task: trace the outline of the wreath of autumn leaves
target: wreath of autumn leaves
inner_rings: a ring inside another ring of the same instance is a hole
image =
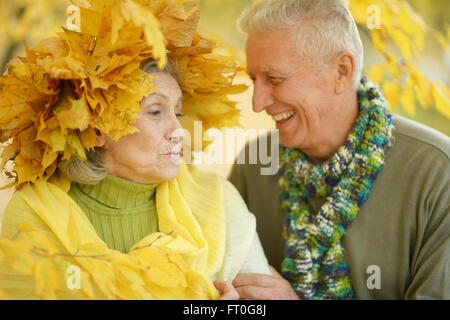
[[[26,57],[17,58],[8,65],[5,73],[0,79],[0,142],[10,142],[4,148],[0,162],[0,170],[4,170],[8,160],[14,160],[15,181],[6,187],[20,187],[37,179],[47,180],[55,171],[61,162],[76,157],[86,160],[85,152],[96,146],[96,128],[116,140],[137,130],[133,125],[139,116],[141,99],[155,90],[150,76],[138,68],[144,60],[151,58],[158,60],[159,67],[164,67],[168,56],[175,62],[179,82],[183,92],[183,126],[188,129],[193,127],[193,121],[200,120],[204,129],[238,125],[239,111],[227,95],[243,92],[248,88],[244,85],[234,85],[233,80],[241,69],[236,63],[232,54],[219,54],[214,50],[217,46],[214,41],[201,36],[198,32],[199,13],[197,8],[186,9],[186,0],[171,1],[167,0],[70,0],[81,10],[81,33],[63,29],[56,37],[45,39],[32,48],[26,47]]]

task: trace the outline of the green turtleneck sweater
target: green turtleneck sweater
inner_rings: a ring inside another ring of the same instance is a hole
[[[72,183],[68,194],[80,207],[91,222],[100,238],[106,243],[109,248],[123,252],[127,252],[133,245],[146,236],[158,230],[155,196],[157,184],[140,184],[114,176],[109,175],[96,185],[84,185],[76,183]]]

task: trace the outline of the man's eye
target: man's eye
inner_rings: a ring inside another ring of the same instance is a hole
[[[283,79],[282,78],[274,77],[269,77],[269,81],[274,85],[276,85],[282,83]]]

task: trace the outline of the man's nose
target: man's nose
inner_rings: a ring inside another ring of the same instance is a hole
[[[255,81],[254,84],[253,95],[252,99],[253,111],[256,112],[260,112],[266,108],[266,107],[271,105],[275,102],[274,101],[271,88],[268,84],[261,82],[263,81]]]

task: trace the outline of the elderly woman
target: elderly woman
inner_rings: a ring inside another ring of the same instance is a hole
[[[0,268],[0,293],[16,299],[48,298],[141,299],[217,299],[222,293],[222,299],[239,298],[230,283],[238,273],[271,273],[255,230],[255,219],[231,184],[217,175],[202,172],[183,163],[181,159],[181,148],[184,132],[179,120],[182,110],[183,92],[177,80],[179,76],[170,62],[161,70],[158,65],[158,60],[141,58],[142,62],[120,68],[121,72],[129,66],[128,75],[138,74],[142,83],[150,74],[152,85],[140,101],[140,113],[133,125],[137,130],[114,139],[114,130],[98,119],[98,114],[91,112],[90,128],[96,123],[95,129],[89,134],[82,130],[75,131],[83,146],[95,140],[94,148],[86,148],[86,160],[66,153],[68,149],[58,150],[58,129],[67,138],[78,118],[72,117],[70,122],[63,122],[69,109],[60,108],[64,101],[81,101],[70,106],[82,110],[84,98],[86,108],[96,109],[92,99],[99,91],[89,89],[99,78],[79,81],[55,58],[51,69],[42,60],[58,57],[54,50],[60,50],[62,58],[73,57],[65,51],[64,42],[53,42],[51,47],[47,42],[27,52],[27,59],[21,64],[12,65],[0,84],[3,88],[15,78],[37,79],[37,73],[19,72],[20,68],[49,70],[43,81],[50,78],[45,87],[49,92],[51,85],[59,89],[58,102],[49,98],[50,108],[44,109],[44,99],[36,99],[32,105],[45,124],[37,129],[37,137],[33,138],[29,149],[41,156],[41,173],[34,179],[29,178],[33,162],[27,160],[27,153],[21,148],[11,157],[15,162],[16,184],[19,188],[5,210],[0,243],[0,259],[6,257]],[[102,93],[106,101],[114,101],[108,94],[118,101],[132,104],[134,98],[127,101],[125,93],[116,89],[128,79],[114,75],[112,85]],[[93,46],[85,46],[89,59],[95,56],[104,36],[101,28]],[[11,133],[12,125],[1,128],[22,147],[26,143],[24,135]],[[62,37],[70,49],[74,37],[79,41],[78,35],[66,32]],[[54,126],[48,139],[43,138],[46,128],[52,128],[52,119],[59,120],[60,127]],[[41,141],[51,144],[51,151],[38,152]],[[125,116],[117,109],[111,114],[118,118]],[[76,144],[69,141],[72,153],[77,154]],[[148,47],[142,46],[142,56],[148,56]],[[35,119],[31,128],[42,122]],[[125,86],[131,93],[135,89]],[[64,279],[61,275],[61,270],[66,273]],[[183,66],[176,66],[183,73]],[[94,10],[96,1],[91,1]]]

